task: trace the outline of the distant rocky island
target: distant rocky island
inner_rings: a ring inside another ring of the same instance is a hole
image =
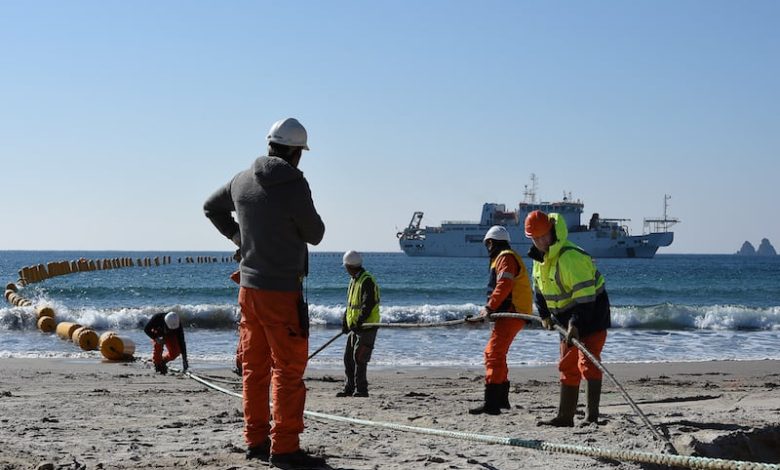
[[[767,238],[763,238],[757,250],[754,247],[749,241],[745,241],[740,249],[736,254],[740,256],[776,256],[777,254],[775,249]]]

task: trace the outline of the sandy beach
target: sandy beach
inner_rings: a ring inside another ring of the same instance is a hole
[[[40,468],[73,469],[201,468],[240,469],[266,466],[243,459],[241,399],[217,392],[185,376],[159,376],[142,363],[102,363],[89,360],[1,359],[0,364],[0,466],[2,470]],[[554,367],[516,368],[510,371],[512,409],[498,416],[472,416],[465,412],[482,400],[482,370],[457,368],[369,369],[371,398],[335,398],[341,387],[342,371],[310,367],[306,374],[308,411],[416,426],[605,448],[660,452],[663,447],[626,404],[617,389],[605,380],[601,425],[563,429],[538,428],[534,422],[555,412],[558,398],[557,376]],[[780,463],[780,363],[775,361],[723,362],[606,365],[647,416],[671,441],[682,454]],[[644,468],[639,465],[514,447],[488,444],[308,418],[302,440],[303,447],[325,457],[333,469],[462,469],[473,468],[496,469]],[[232,389],[235,378],[227,369],[199,369],[196,363],[192,372],[225,379],[221,385]],[[581,403],[577,421],[581,421],[584,408]]]

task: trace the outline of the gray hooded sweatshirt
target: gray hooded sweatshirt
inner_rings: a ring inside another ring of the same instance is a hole
[[[301,288],[302,278],[306,275],[308,250],[306,244],[317,245],[323,238],[325,227],[313,204],[310,188],[302,172],[281,158],[269,156],[258,157],[251,168],[237,174],[232,180],[209,197],[203,206],[205,214],[222,234],[232,240],[236,233],[240,233],[242,259],[240,265],[241,287],[280,291],[295,291]],[[236,220],[232,217],[232,212],[236,213]]]

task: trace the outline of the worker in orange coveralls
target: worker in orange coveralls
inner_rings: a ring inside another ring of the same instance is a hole
[[[498,415],[501,409],[511,409],[508,399],[510,386],[508,378],[507,353],[516,335],[526,325],[524,320],[512,318],[499,318],[494,320],[489,317],[493,312],[509,312],[531,314],[532,308],[532,295],[528,273],[520,256],[511,249],[509,232],[502,226],[493,226],[488,231],[483,240],[490,257],[490,274],[487,293],[487,303],[481,310],[478,318],[487,319],[494,322],[491,336],[484,350],[484,358],[486,370],[484,400],[483,405],[469,410],[470,414],[485,414]]]
[[[307,363],[309,325],[308,306],[304,297],[303,281],[308,272],[308,244],[317,245],[323,238],[325,227],[314,206],[308,182],[298,167],[304,150],[308,150],[306,129],[293,117],[275,122],[267,136],[267,154],[256,159],[248,169],[240,172],[208,198],[204,205],[205,214],[219,231],[240,249],[240,287],[238,300],[241,311],[240,332],[243,389],[244,437],[247,444],[246,458],[270,462],[272,467],[285,469],[318,467],[325,464],[325,459],[305,452],[300,446],[300,436],[304,428],[303,416],[306,394],[303,377]],[[273,409],[268,405],[271,397],[273,402]]]

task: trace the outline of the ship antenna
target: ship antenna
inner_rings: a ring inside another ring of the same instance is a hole
[[[671,198],[671,195],[665,194],[664,195],[664,220],[668,220],[668,202]]]

